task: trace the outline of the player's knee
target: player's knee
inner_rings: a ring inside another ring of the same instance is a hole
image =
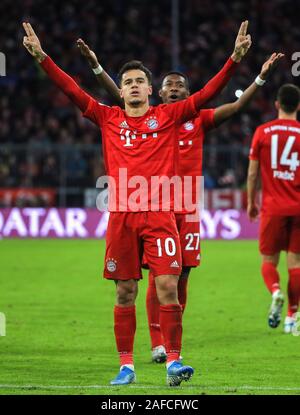
[[[157,293],[160,303],[162,304],[177,303],[178,299],[177,289],[178,285],[178,279],[175,277],[167,277],[160,279],[160,280],[156,287],[157,289]]]
[[[135,301],[137,294],[137,282],[132,280],[128,280],[130,281],[124,281],[120,282],[120,280],[117,285],[117,300],[118,304],[125,305],[131,305],[135,303]]]
[[[177,293],[178,279],[172,278],[166,278],[165,281],[164,281],[159,284],[159,288],[161,292],[162,291],[166,293]]]
[[[276,254],[272,255],[262,255],[262,263],[272,263],[276,268],[279,262],[279,254]]]
[[[132,305],[135,303],[136,295],[132,292],[124,291],[120,291],[118,292],[117,293],[117,303],[121,305]]]
[[[288,252],[287,257],[287,264],[289,269],[291,269],[300,268],[300,252],[299,254],[297,253]]]

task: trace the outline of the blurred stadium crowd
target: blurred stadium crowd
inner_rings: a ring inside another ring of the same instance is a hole
[[[96,178],[104,173],[98,129],[82,118],[80,113],[69,101],[47,78],[22,46],[23,30],[20,22],[27,20],[31,22],[41,40],[43,48],[63,69],[77,80],[85,89],[105,103],[112,104],[108,96],[100,90],[90,69],[75,44],[77,38],[82,37],[97,54],[101,63],[114,78],[123,63],[133,58],[142,60],[152,71],[154,76],[154,92],[152,103],[159,104],[158,91],[163,74],[172,69],[171,58],[171,0],[146,0],[142,1],[102,0],[71,1],[17,0],[12,4],[7,0],[1,0],[0,5],[0,49],[7,56],[7,76],[0,78],[0,187],[55,187],[60,186],[95,187]],[[291,55],[300,48],[299,21],[300,2],[287,0],[235,0],[231,2],[203,0],[179,1],[180,69],[190,77],[191,92],[198,89],[219,70],[233,50],[234,41],[240,22],[246,18],[250,20],[249,29],[253,42],[251,50],[241,65],[235,77],[221,95],[211,103],[211,107],[236,99],[235,90],[244,88],[253,81],[265,59],[274,51],[285,52],[286,58],[246,111],[207,136],[204,163],[206,186],[210,188],[226,187],[243,187],[245,182],[248,150],[252,135],[257,125],[277,116],[273,105],[278,87],[285,82],[300,83],[291,73]]]

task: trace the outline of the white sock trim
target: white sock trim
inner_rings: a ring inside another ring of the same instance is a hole
[[[133,372],[134,370],[134,365],[130,364],[125,364],[127,365],[123,365],[120,367],[120,371],[125,367],[126,367],[132,370]]]
[[[166,364],[166,368],[169,369],[169,367],[176,361],[174,360]]]

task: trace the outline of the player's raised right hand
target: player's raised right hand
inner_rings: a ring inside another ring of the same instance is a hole
[[[260,75],[259,75],[261,79],[265,80],[276,66],[277,66],[279,62],[284,56],[284,54],[280,53],[273,53],[266,61],[262,66],[261,70]]]
[[[23,27],[26,33],[26,37],[25,35],[23,39],[23,44],[24,46],[32,56],[34,56],[40,63],[47,56],[43,51],[38,37],[34,31],[30,23],[27,23],[23,22]]]

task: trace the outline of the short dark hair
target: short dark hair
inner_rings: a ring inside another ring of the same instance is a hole
[[[189,80],[186,74],[183,73],[179,71],[173,70],[175,71],[171,71],[164,75],[162,79],[161,86],[163,83],[163,82],[167,76],[172,75],[177,75],[183,77],[185,81],[185,85],[188,91],[189,89]]]
[[[124,73],[130,70],[140,70],[144,72],[147,78],[150,85],[152,84],[152,74],[150,70],[146,67],[145,67],[141,61],[135,60],[131,60],[123,65],[118,74],[119,85],[120,84],[121,86],[121,83],[122,77]]]
[[[287,113],[292,113],[296,111],[300,102],[300,91],[298,87],[296,85],[292,84],[283,84],[278,91],[277,98],[283,111]]]

